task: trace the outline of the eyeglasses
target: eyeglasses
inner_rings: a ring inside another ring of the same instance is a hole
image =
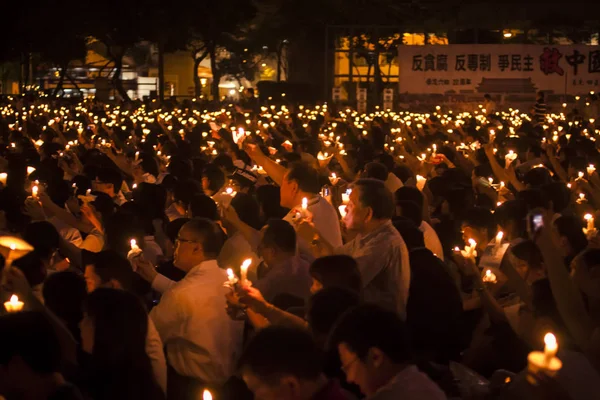
[[[193,240],[181,239],[183,238],[177,237],[175,241],[181,243],[194,243],[198,241]]]
[[[342,370],[347,376],[348,372],[348,368],[356,362],[360,358],[356,357],[341,367]]]

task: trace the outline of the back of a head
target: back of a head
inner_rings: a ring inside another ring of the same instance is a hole
[[[334,255],[318,258],[313,261],[309,269],[310,275],[322,284],[323,288],[334,287],[342,287],[357,293],[362,292],[362,281],[358,265],[355,259],[346,255]]]
[[[587,240],[586,236],[583,232],[583,226],[581,221],[579,218],[572,216],[560,216],[554,223],[560,236],[566,237],[576,253],[582,251],[587,245]]]
[[[238,215],[241,221],[253,228],[257,230],[261,228],[259,213],[259,206],[255,199],[251,195],[244,193],[237,193],[235,197],[231,201],[231,207],[233,207]]]
[[[541,252],[536,244],[531,240],[525,240],[513,246],[512,246],[510,250],[513,255],[520,260],[527,262],[529,268],[536,270],[540,270],[543,269],[543,258]]]
[[[541,190],[536,188],[521,190],[517,194],[517,199],[523,201],[528,211],[539,208],[550,209],[550,199],[546,198]]]
[[[319,193],[321,189],[319,173],[316,169],[306,163],[300,162],[291,163],[286,177],[288,181],[296,181],[300,190],[307,193],[315,194]]]
[[[87,297],[84,306],[84,311],[94,322],[94,336],[93,357],[101,364],[106,367],[112,366],[117,367],[120,363],[127,362],[134,363],[134,359],[147,357],[145,349],[145,345],[148,328],[148,315],[141,301],[133,294],[122,290],[101,288],[96,290]]]
[[[190,208],[191,214],[193,218],[206,218],[215,221],[219,220],[219,215],[217,205],[215,201],[210,197],[204,194],[196,194],[191,200],[190,204]]]
[[[377,162],[370,162],[365,165],[363,174],[361,174],[361,178],[370,178],[375,179],[386,182],[388,175],[388,170],[384,164]]]
[[[404,217],[395,217],[393,220],[393,225],[398,231],[402,237],[407,247],[410,251],[417,248],[421,248],[425,247],[424,237],[423,233],[414,222],[412,219]]]
[[[571,192],[564,182],[551,182],[541,187],[544,197],[552,202],[552,208],[555,213],[560,213],[569,205],[570,201]]]
[[[198,182],[194,180],[189,179],[189,180],[178,181],[173,191],[174,200],[180,202],[187,207],[190,203],[192,198],[197,194],[202,193],[202,189]]]
[[[97,178],[101,183],[113,184],[114,192],[117,193],[120,191],[123,180],[121,172],[113,168],[100,168],[97,173]]]
[[[412,221],[415,226],[418,227],[422,224],[422,207],[412,201],[397,201],[396,204],[396,209],[398,216],[405,217]]]
[[[395,312],[387,310],[377,305],[371,304],[364,304],[351,309],[342,316],[334,327],[329,338],[329,349],[336,349],[339,344],[343,344],[363,361],[371,348],[377,348],[395,363],[400,364],[412,361],[407,328],[405,324]]]
[[[61,355],[60,344],[51,323],[43,313],[37,312],[24,311],[0,316],[0,365],[5,366],[15,357],[19,358],[36,373],[44,375],[59,372],[61,365]]]
[[[92,254],[92,262],[94,266],[94,271],[100,278],[103,285],[113,280],[117,281],[125,290],[130,290],[134,278],[134,274],[131,268],[129,261],[118,253],[112,250],[106,250]]]
[[[47,272],[42,256],[36,251],[33,251],[17,259],[12,264],[12,266],[17,268],[22,271],[30,286],[36,286],[42,284],[46,278]]]
[[[208,164],[203,168],[202,176],[208,178],[209,182],[209,189],[214,192],[218,191],[224,185],[226,180],[224,172],[217,165],[213,164]]]
[[[349,289],[340,287],[329,287],[321,290],[310,297],[308,306],[307,319],[311,330],[316,337],[327,337],[335,323],[346,311],[360,304],[360,297],[358,293]]]
[[[42,294],[44,299],[44,305],[57,316],[69,324],[76,324],[82,319],[82,307],[84,300],[87,296],[86,283],[83,277],[71,271],[63,271],[50,274],[44,283]]]
[[[24,240],[31,244],[42,258],[50,257],[52,254],[59,246],[60,237],[55,227],[50,222],[44,221],[30,223],[27,227],[23,237]]]
[[[250,373],[265,383],[274,385],[278,384],[281,377],[290,375],[301,380],[312,381],[316,380],[321,376],[323,356],[313,339],[308,331],[302,329],[279,326],[271,326],[259,331],[248,343],[238,363],[239,368],[243,374]]]
[[[273,185],[264,185],[257,188],[256,193],[256,197],[262,210],[267,220],[271,218],[282,218],[286,215],[288,211],[284,208],[280,206],[280,191],[278,187]]]
[[[358,179],[352,186],[359,191],[359,200],[363,207],[371,208],[373,215],[373,219],[383,220],[384,219],[392,219],[394,212],[394,205],[393,196],[382,181],[373,179]]]
[[[418,205],[422,208],[424,203],[424,197],[422,193],[418,188],[409,186],[403,186],[394,192],[395,202],[397,203],[401,201],[411,201]]]
[[[482,229],[487,229],[489,235],[494,233],[496,229],[496,225],[494,217],[490,210],[480,207],[471,207],[465,211],[462,219],[464,224],[475,228]]]
[[[223,232],[216,223],[205,218],[200,218],[196,219],[193,219],[186,223],[182,228],[191,233],[202,245],[205,256],[208,259],[216,259],[222,249],[224,242]]]
[[[262,241],[262,246],[269,248],[276,248],[285,253],[295,254],[297,239],[296,232],[292,225],[286,221],[278,219],[271,219],[267,221],[266,228],[263,234]]]

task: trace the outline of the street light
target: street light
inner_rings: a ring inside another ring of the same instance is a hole
[[[504,38],[510,38],[514,35],[510,32],[504,32],[503,34]]]

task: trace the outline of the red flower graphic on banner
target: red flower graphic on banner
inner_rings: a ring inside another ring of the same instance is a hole
[[[551,49],[546,47],[540,57],[540,68],[543,73],[547,75],[554,73],[560,74],[560,76],[564,75],[564,71],[559,65],[559,61],[562,55],[555,47]]]

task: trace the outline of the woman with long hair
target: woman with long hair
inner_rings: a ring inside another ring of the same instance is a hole
[[[146,400],[164,400],[164,395],[154,377],[150,361],[145,348],[148,326],[148,315],[144,307],[135,295],[121,290],[100,288],[91,293],[84,304],[84,317],[80,325],[82,342],[82,379],[79,383],[82,390],[95,400],[113,399]]]

